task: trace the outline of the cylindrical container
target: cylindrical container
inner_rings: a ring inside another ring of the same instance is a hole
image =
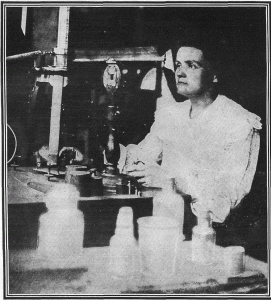
[[[103,189],[102,176],[98,176],[94,175],[96,176],[91,176],[91,183],[90,187],[91,187],[90,195],[93,196],[99,196],[103,195]]]
[[[202,217],[198,217],[198,225],[193,228],[192,233],[192,260],[198,263],[205,264],[212,263],[215,256],[216,233],[212,226],[210,217],[208,212],[205,213],[207,214]]]
[[[121,183],[117,182],[119,183],[116,183],[116,194],[128,194],[129,192],[128,186],[125,184]]]
[[[240,246],[229,246],[224,249],[224,268],[226,276],[230,277],[231,276],[235,276],[240,274],[244,272],[245,266],[245,260],[244,262],[245,256],[245,251],[244,247]]]
[[[136,271],[136,267],[137,263],[136,261],[137,255],[137,243],[134,236],[133,225],[133,213],[131,207],[121,207],[117,218],[115,234],[110,240],[110,253],[109,270],[113,277],[130,277],[134,275]]]
[[[66,183],[70,183],[71,178],[71,174],[69,174],[73,171],[85,171],[87,170],[87,166],[77,165],[67,165],[66,168],[65,177],[65,181]]]
[[[141,271],[144,275],[152,277],[167,278],[175,274],[176,268],[176,262],[179,238],[179,224],[176,220],[169,218],[157,216],[153,216],[149,217],[143,217],[138,219],[139,231],[139,243],[140,257]]]
[[[64,259],[68,257],[74,257],[80,254],[83,248],[84,226],[84,217],[82,212],[77,209],[77,205],[79,196],[79,193],[76,187],[69,184],[64,183],[55,186],[48,192],[44,199],[48,210],[48,212],[41,215],[39,219],[38,250],[41,254],[51,258]]]
[[[79,171],[75,170],[70,172],[70,184],[74,185],[78,188],[81,197],[87,197],[91,196],[91,176],[90,171]]]
[[[119,181],[119,176],[117,175],[113,175],[105,173],[103,173],[102,176],[102,180],[104,192],[105,195],[112,195],[116,194],[116,185]]]

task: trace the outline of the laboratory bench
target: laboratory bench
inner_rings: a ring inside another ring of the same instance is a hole
[[[136,220],[141,217],[152,215],[152,192],[141,195],[109,195],[86,197],[80,197],[78,203],[78,209],[83,212],[85,225],[83,248],[81,255],[77,258],[55,261],[40,255],[37,246],[37,240],[40,216],[47,211],[46,206],[43,201],[44,193],[54,186],[58,184],[59,180],[50,180],[41,172],[37,172],[31,167],[20,167],[16,169],[8,168],[8,175],[7,215],[8,225],[8,248],[7,255],[9,267],[9,294],[42,294],[46,295],[63,294],[78,294],[83,295],[98,294],[117,294],[121,293],[136,294],[162,294],[166,293],[187,294],[233,294],[252,293],[266,295],[268,288],[268,263],[263,259],[250,255],[249,244],[244,244],[239,238],[230,239],[232,232],[226,232],[229,227],[224,224],[214,224],[217,234],[217,240],[219,244],[216,251],[222,251],[220,246],[239,245],[245,246],[246,252],[246,271],[236,278],[227,278],[223,275],[222,262],[218,260],[212,267],[195,265],[191,260],[191,242],[188,237],[182,244],[180,248],[180,254],[176,276],[162,283],[149,281],[139,271],[134,278],[119,279],[112,277],[108,270],[109,250],[109,241],[114,234],[117,215],[120,207],[129,206],[133,208],[135,230],[134,235],[138,237]],[[185,216],[185,223],[195,224],[195,219],[188,214],[188,220]],[[263,248],[268,246],[261,244]],[[267,252],[266,248],[261,250]]]

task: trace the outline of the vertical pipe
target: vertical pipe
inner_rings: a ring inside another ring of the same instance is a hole
[[[69,24],[69,16],[70,8],[68,7],[64,7],[64,6],[59,8],[59,13],[58,32],[58,36],[57,47],[67,49],[68,47],[68,42]]]
[[[51,164],[57,164],[57,159],[59,144],[60,123],[61,113],[62,92],[64,85],[64,76],[60,75],[53,75],[52,85],[53,87],[52,97],[51,118],[50,128],[49,147],[49,155],[51,159]],[[67,66],[67,57],[66,57],[68,46],[69,20],[70,7],[60,7],[59,11],[58,32],[57,47],[58,61],[58,65],[65,69]]]
[[[51,160],[53,163],[57,163],[57,159],[59,144],[60,121],[61,114],[61,110],[62,92],[64,83],[63,82],[63,76],[61,75],[53,75],[54,77],[53,82],[52,101],[51,114],[50,127],[49,148],[49,153]]]

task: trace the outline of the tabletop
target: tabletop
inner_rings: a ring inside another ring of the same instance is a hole
[[[216,259],[214,263],[209,265],[202,265],[193,262],[191,258],[191,242],[185,241],[180,243],[178,252],[176,272],[175,275],[168,278],[148,278],[140,272],[140,263],[136,264],[134,275],[129,277],[116,277],[109,270],[109,247],[101,247],[83,248],[80,256],[63,259],[55,259],[41,255],[38,250],[13,250],[9,252],[9,295],[19,294],[60,295],[66,294],[95,295],[142,294],[164,294],[168,293],[181,294],[232,294],[253,293],[253,291],[260,291],[264,294],[267,293],[267,285],[268,269],[267,264],[247,256],[245,259],[245,271],[240,275],[230,278],[225,275],[223,264],[221,260],[223,248],[216,246]]]
[[[32,203],[43,202],[44,194],[52,188],[60,183],[64,183],[64,178],[52,178],[49,182],[46,176],[46,168],[42,168],[38,169],[31,167],[19,167],[16,169],[10,168],[8,169],[7,184],[7,196],[9,204]],[[148,198],[152,197],[156,194],[159,189],[155,188],[146,188],[142,190],[141,195],[131,194],[111,194],[98,195],[94,193],[94,195],[87,197],[79,197],[79,201],[94,201],[112,199],[120,200],[127,199],[137,199]],[[58,174],[56,170],[51,170],[52,174]]]

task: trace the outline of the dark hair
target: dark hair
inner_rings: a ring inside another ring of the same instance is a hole
[[[223,29],[215,29],[205,26],[201,28],[190,25],[189,27],[181,29],[180,35],[172,49],[173,51],[174,61],[176,58],[177,52],[180,47],[193,47],[202,50],[204,56],[211,64],[215,71],[218,78],[220,79],[224,77],[223,75],[226,71],[226,67],[230,58],[229,55],[229,42],[223,34]]]

